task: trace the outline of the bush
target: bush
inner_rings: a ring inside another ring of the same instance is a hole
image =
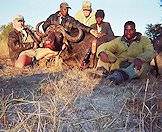
[[[153,40],[157,38],[162,32],[162,24],[153,24],[155,25],[151,24],[148,24],[146,27],[146,32],[145,32],[148,37]]]
[[[8,35],[9,33],[12,29],[12,24],[10,23],[6,25],[2,25],[0,28],[0,58],[3,58],[8,57],[9,54],[7,42],[8,40]]]

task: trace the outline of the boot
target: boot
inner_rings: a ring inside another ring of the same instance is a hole
[[[113,73],[109,75],[105,78],[107,79],[111,81],[112,81],[117,85],[124,82],[129,79],[129,76],[122,70],[115,70],[112,72]]]
[[[33,56],[31,65],[32,69],[36,64],[37,66],[38,61],[35,56],[34,58]]]

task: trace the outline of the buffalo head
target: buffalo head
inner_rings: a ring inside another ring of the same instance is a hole
[[[37,35],[41,37],[42,38],[45,45],[46,45],[46,40],[48,44],[49,40],[50,41],[52,45],[55,45],[50,47],[53,47],[53,50],[59,51],[61,49],[59,48],[60,49],[56,48],[62,46],[64,42],[63,43],[63,39],[64,39],[70,42],[77,42],[81,39],[83,35],[83,31],[82,30],[78,28],[78,34],[74,36],[70,36],[65,30],[65,29],[62,25],[54,24],[50,25],[44,33],[39,31],[39,29],[40,25],[44,23],[44,21],[43,21],[39,23],[38,23],[36,27],[36,31]]]

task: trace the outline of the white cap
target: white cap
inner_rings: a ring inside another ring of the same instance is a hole
[[[24,21],[24,17],[21,15],[16,15],[18,16],[14,16],[12,21],[21,21],[19,20]]]
[[[85,0],[82,5],[82,9],[85,10],[92,10],[91,5],[92,5],[90,1],[86,0]]]

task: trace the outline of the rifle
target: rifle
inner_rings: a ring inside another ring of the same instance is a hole
[[[37,45],[40,45],[38,44],[42,41],[39,40],[31,29],[28,28],[30,27],[24,26],[24,30],[28,33]]]
[[[90,49],[89,47],[88,51],[85,56],[81,64],[81,67],[85,67],[90,61],[90,57],[92,53],[91,47]]]

